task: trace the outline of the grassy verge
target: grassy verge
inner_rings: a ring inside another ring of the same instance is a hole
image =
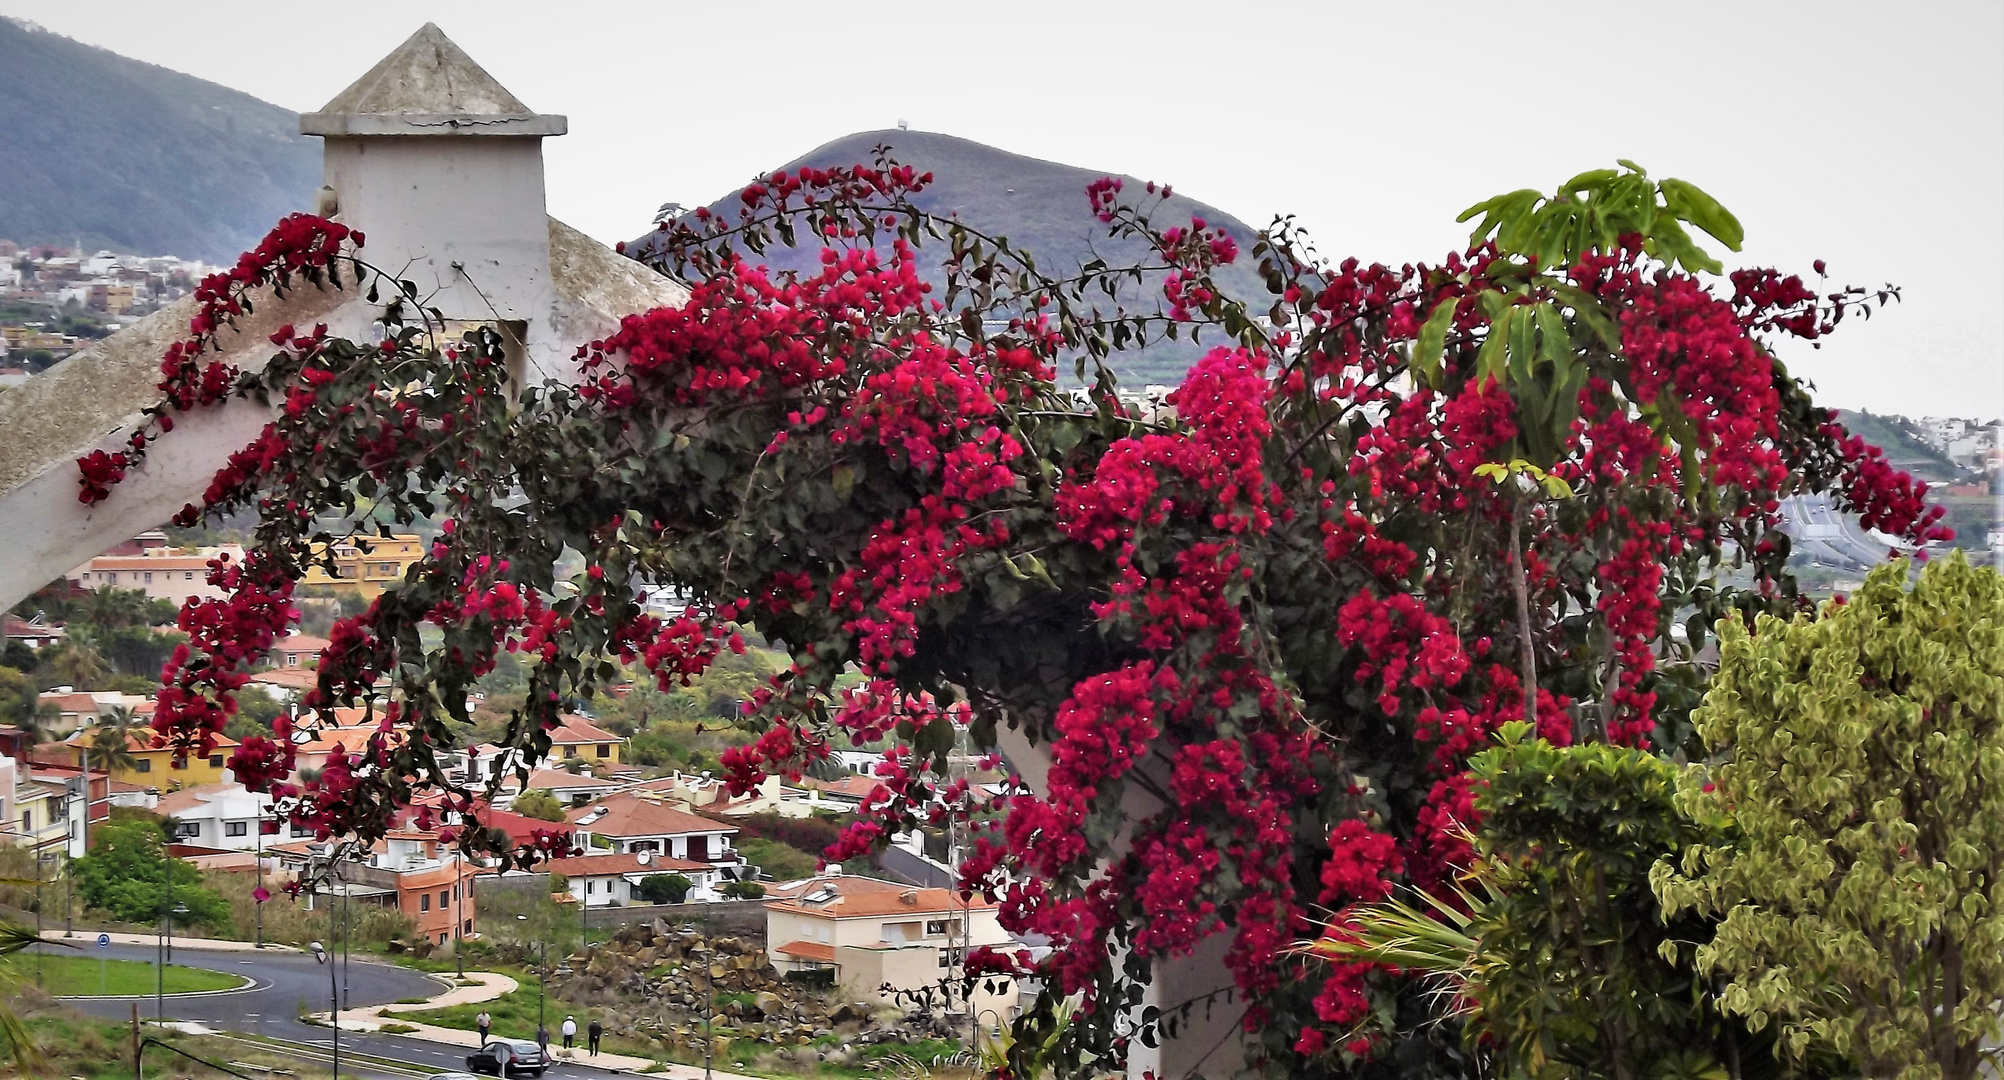
[[[47,1066],[41,1075],[89,1080],[130,1080],[133,1074],[131,1029],[126,1024],[85,1017],[59,1006],[25,1018],[27,1029]],[[200,1059],[223,1064],[238,1063],[289,1070],[296,1080],[328,1080],[328,1070],[236,1042],[162,1032],[148,1026],[145,1033]],[[232,1080],[229,1073],[207,1067],[154,1045],[148,1048],[144,1059],[148,1078],[187,1077],[196,1080]],[[0,1068],[0,1075],[19,1075],[10,1068]]]
[[[113,995],[126,996],[154,994],[157,988],[154,965],[142,962],[98,959],[86,956],[44,955],[16,955],[0,960],[0,976],[19,985],[36,985],[39,964],[42,991],[53,996]],[[166,994],[227,989],[241,985],[241,978],[213,970],[167,965],[162,988]]]

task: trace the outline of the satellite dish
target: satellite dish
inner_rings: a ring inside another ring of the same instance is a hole
[[[897,122],[898,129],[902,131],[909,130],[909,121],[901,117]]]

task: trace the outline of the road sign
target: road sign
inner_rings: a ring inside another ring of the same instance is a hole
[[[108,934],[100,933],[96,940],[97,947],[101,948],[108,948],[111,942]]]

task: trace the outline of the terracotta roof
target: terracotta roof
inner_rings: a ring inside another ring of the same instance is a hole
[[[616,795],[589,806],[573,810],[567,817],[569,823],[597,834],[619,837],[673,835],[695,833],[736,833],[738,828],[632,795]],[[586,825],[581,819],[601,811],[602,815]]]
[[[550,731],[552,743],[558,745],[594,743],[617,743],[623,741],[620,737],[594,725],[583,717],[573,714],[564,714],[558,727]]]
[[[315,636],[296,633],[291,633],[274,643],[272,651],[287,652],[322,652],[332,643],[327,639]]]
[[[96,713],[100,707],[97,701],[88,693],[76,693],[56,694],[44,693],[38,696],[42,702],[56,704],[63,713]]]
[[[200,555],[194,556],[160,556],[131,555],[127,556],[99,556],[92,559],[87,569],[96,572],[155,571],[189,570],[205,571],[212,557]]]
[[[144,752],[164,750],[168,747],[153,745],[154,733],[150,727],[127,733],[127,748],[134,752]],[[71,746],[82,746],[91,740],[98,729],[93,726],[79,729],[63,741]],[[217,734],[213,736],[215,745],[211,753],[224,751],[238,745],[237,741],[225,735]]]
[[[556,789],[597,787],[609,789],[620,786],[619,782],[593,776],[575,775],[561,769],[536,769],[529,775],[525,789]]]
[[[964,909],[983,910],[996,906],[979,897],[964,902],[953,890],[917,888],[898,883],[844,875],[822,879],[817,887],[832,889],[837,896],[821,903],[809,903],[803,897],[815,895],[817,888],[811,887],[799,898],[769,901],[768,908],[825,918],[847,918],[956,913]]]
[[[251,682],[262,683],[296,689],[309,689],[317,685],[317,673],[301,668],[275,668],[252,674],[249,678]]]
[[[606,853],[575,856],[550,860],[545,869],[564,874],[568,877],[642,873],[708,872],[714,868],[706,864],[657,855],[623,854]]]
[[[869,777],[852,775],[837,781],[827,781],[803,777],[800,786],[828,794],[861,800],[867,799],[874,790],[881,785],[879,780]]]
[[[834,962],[834,945],[798,940],[778,946],[776,952],[806,960],[820,962]]]
[[[238,783],[219,783],[184,788],[179,790],[162,794],[154,808],[155,812],[168,816],[207,804],[212,797],[236,794],[248,794],[248,790]]]

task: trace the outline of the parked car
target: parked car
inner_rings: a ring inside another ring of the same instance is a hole
[[[538,1043],[527,1040],[496,1038],[467,1056],[466,1063],[470,1071],[500,1077],[524,1075],[541,1077],[548,1064]]]

